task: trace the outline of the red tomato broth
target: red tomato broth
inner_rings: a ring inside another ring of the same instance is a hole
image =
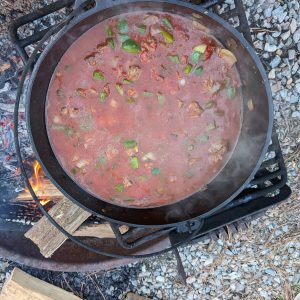
[[[220,50],[223,46],[212,37],[194,27],[191,20],[176,15],[147,12],[126,14],[111,18],[95,26],[79,38],[66,52],[58,64],[48,90],[46,110],[46,120],[48,136],[53,150],[60,163],[70,177],[83,188],[92,194],[105,200],[122,206],[151,207],[173,203],[198,191],[211,181],[225,165],[237,142],[241,125],[241,95],[239,88],[241,84],[238,73],[230,58],[222,56]],[[121,48],[121,43],[118,39],[118,22],[124,18],[129,27],[126,34],[140,45],[150,36],[152,40],[151,49],[146,45],[141,53],[128,53]],[[184,74],[184,69],[191,60],[192,49],[207,40],[209,45],[217,45],[213,52],[209,46],[209,56],[204,52],[198,63],[193,63],[192,71],[188,74]],[[124,79],[128,79],[128,66],[138,66],[141,72],[140,77],[129,84],[122,83]],[[167,43],[162,33],[156,33],[161,26],[173,36],[173,43]],[[108,45],[100,50],[107,38],[114,39],[115,50]],[[139,33],[136,24],[146,24],[146,34]],[[167,55],[178,55],[179,63],[172,61]],[[194,69],[203,66],[203,74],[196,75]],[[163,18],[167,18],[171,24],[171,28],[163,24]],[[110,25],[113,31],[113,36],[107,31]],[[121,90],[116,88],[115,83],[121,84]],[[106,95],[105,99],[101,98],[104,88]],[[153,43],[154,38],[157,45],[156,49]],[[145,90],[152,94],[144,94]]]

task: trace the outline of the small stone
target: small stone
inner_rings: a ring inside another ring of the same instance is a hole
[[[275,68],[280,64],[281,60],[279,56],[277,55],[276,55],[271,62],[270,65],[273,69]]]
[[[254,42],[254,47],[257,49],[263,50],[264,46],[263,48],[263,42],[258,40]]]
[[[269,73],[268,75],[269,79],[275,79],[275,69],[272,69]]]
[[[272,7],[269,7],[264,10],[264,15],[266,18],[271,17],[272,13]]]
[[[284,40],[284,41],[288,39],[290,36],[290,30],[288,30],[288,31],[282,34],[281,35],[282,40]]]
[[[277,46],[275,45],[271,45],[268,43],[266,43],[264,49],[265,51],[270,52],[275,52],[277,48]]]
[[[292,114],[292,118],[295,118],[300,119],[300,111],[294,111]]]
[[[265,272],[267,274],[271,276],[276,276],[277,274],[275,270],[268,268],[270,269],[266,269]]]
[[[298,94],[300,94],[300,83],[297,83],[295,86],[295,88]]]
[[[297,49],[300,53],[300,43],[297,43]]]
[[[267,52],[263,53],[262,57],[265,59],[268,59],[270,57],[269,53],[265,53]]]
[[[288,22],[282,22],[284,23],[280,22],[280,26],[282,30],[282,31],[286,31],[290,29],[289,28],[290,23]]]
[[[296,52],[294,49],[290,49],[288,52],[289,58],[289,60],[293,60],[295,58]]]
[[[287,82],[287,85],[291,85],[291,84],[293,81],[292,77],[290,77]]]
[[[290,103],[293,104],[297,103],[299,101],[299,97],[293,94],[292,94],[290,98]]]
[[[205,266],[207,266],[213,263],[213,257],[209,257],[205,260],[204,265]]]
[[[235,291],[239,293],[244,291],[245,289],[245,285],[244,284],[240,284],[240,283],[236,285]]]
[[[290,36],[285,43],[285,47],[290,47],[292,45],[293,41],[293,40]]]
[[[293,18],[290,23],[290,28],[291,34],[294,34],[295,30],[296,32],[297,27],[297,23],[295,19]]]
[[[276,45],[277,44],[277,40],[272,36],[270,35],[266,35],[265,39],[267,43],[269,43],[271,45]]]
[[[280,91],[280,95],[282,99],[286,99],[287,97],[287,93],[289,92],[285,89],[284,89]]]
[[[272,33],[272,37],[276,38],[280,36],[281,32],[282,31],[277,31]]]
[[[257,34],[257,38],[261,41],[263,41],[264,40],[265,32],[260,32]]]
[[[266,299],[270,299],[267,292],[263,290],[262,290],[258,293],[260,293],[260,295]]]
[[[282,54],[282,50],[281,49],[277,49],[276,52],[277,55],[281,56]]]
[[[191,276],[186,279],[187,284],[193,284],[196,280],[197,279],[193,276]]]
[[[284,19],[287,14],[287,12],[285,12],[283,6],[278,6],[277,8],[272,11],[272,16],[278,18],[276,19],[280,22],[279,23],[283,22]]]
[[[156,279],[157,282],[163,283],[165,281],[164,277],[160,276],[157,276]]]
[[[298,43],[300,40],[300,28],[296,30],[293,35],[293,39],[295,43]]]

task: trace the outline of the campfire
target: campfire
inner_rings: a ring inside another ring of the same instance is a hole
[[[41,166],[37,160],[33,160],[35,161],[29,165],[32,169],[32,174],[29,179],[29,180],[34,191],[39,198],[42,205],[46,205],[51,201],[57,202],[59,200],[63,197],[61,193],[56,189],[50,181],[45,175],[43,171]],[[17,196],[16,201],[33,201],[30,193],[28,188],[26,187],[24,191]]]

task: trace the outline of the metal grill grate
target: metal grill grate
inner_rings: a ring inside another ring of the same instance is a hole
[[[280,147],[276,133],[274,132],[272,138],[272,142],[269,147],[267,157],[259,170],[249,185],[240,195],[221,210],[205,219],[185,223],[179,226],[169,227],[158,230],[149,230],[139,227],[131,227],[125,234],[121,234],[118,224],[110,224],[116,236],[116,238],[120,246],[126,249],[133,249],[150,241],[152,241],[168,234],[173,245],[185,240],[192,238],[196,240],[202,236],[214,230],[219,230],[228,224],[235,223],[242,219],[253,215],[264,210],[268,207],[282,201],[288,197],[290,193],[290,188],[286,185],[287,175]],[[11,35],[16,47],[24,61],[28,60],[28,56],[25,50],[26,47],[40,40],[50,28],[45,29],[25,38],[20,39],[17,32],[18,28],[49,14],[57,11],[64,7],[69,7],[74,4],[75,0],[60,0],[50,5],[46,6],[39,10],[18,19],[11,28]],[[234,22],[236,27],[251,44],[252,44],[250,30],[247,21],[243,4],[241,0],[235,0],[234,5],[225,11],[219,4],[221,0],[209,0],[207,1],[201,1],[202,5],[218,14],[223,18],[230,22]]]

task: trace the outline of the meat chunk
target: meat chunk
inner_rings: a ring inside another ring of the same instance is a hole
[[[96,66],[98,64],[102,63],[103,61],[102,55],[100,53],[96,52],[93,52],[91,53],[86,56],[85,56],[84,60],[88,65],[92,66]]]
[[[127,92],[128,96],[130,97],[137,98],[138,97],[138,93],[136,89],[132,88],[129,88]]]
[[[204,110],[201,107],[197,101],[194,101],[190,103],[187,110],[188,112],[189,117],[194,118],[200,117]]]
[[[189,165],[191,166],[196,164],[201,161],[201,158],[197,157],[199,158],[189,158],[188,161]]]
[[[140,67],[135,65],[130,65],[132,66],[129,66],[127,74],[128,74],[127,78],[128,80],[137,81],[139,78],[141,74],[141,69]]]
[[[148,62],[152,60],[153,58],[153,57],[149,52],[148,50],[143,50],[140,56],[141,63],[142,62]]]
[[[164,77],[158,74],[156,70],[153,68],[151,70],[151,78],[155,79],[155,80],[160,82],[164,81]]]
[[[117,156],[119,152],[118,149],[116,149],[113,145],[109,144],[106,149],[105,153],[108,160],[110,160]]]
[[[223,159],[223,157],[228,150],[228,141],[224,139],[222,139],[216,142],[211,145],[208,151],[210,153],[209,156],[209,160],[212,162],[217,162]]]
[[[132,186],[133,182],[126,176],[124,177],[123,178],[123,183],[125,187],[129,187]]]
[[[152,52],[156,50],[157,46],[157,41],[153,36],[149,34],[146,38],[142,41],[141,46],[143,50],[152,51]]]
[[[106,97],[110,95],[110,90],[109,83],[107,83],[103,88],[103,92],[105,92],[106,96]]]
[[[159,17],[155,15],[149,14],[151,15],[147,15],[144,19],[144,22],[143,22],[146,26],[150,26],[158,23],[159,21]]]
[[[206,91],[209,92],[214,93],[218,92],[221,88],[222,86],[220,82],[213,81],[211,78],[207,78],[209,79],[204,80],[204,86],[203,86]]]
[[[97,50],[101,51],[108,47],[108,41],[106,40],[105,42],[101,43],[96,46]]]
[[[182,108],[184,105],[184,101],[183,101],[179,99],[177,99],[178,108]]]

